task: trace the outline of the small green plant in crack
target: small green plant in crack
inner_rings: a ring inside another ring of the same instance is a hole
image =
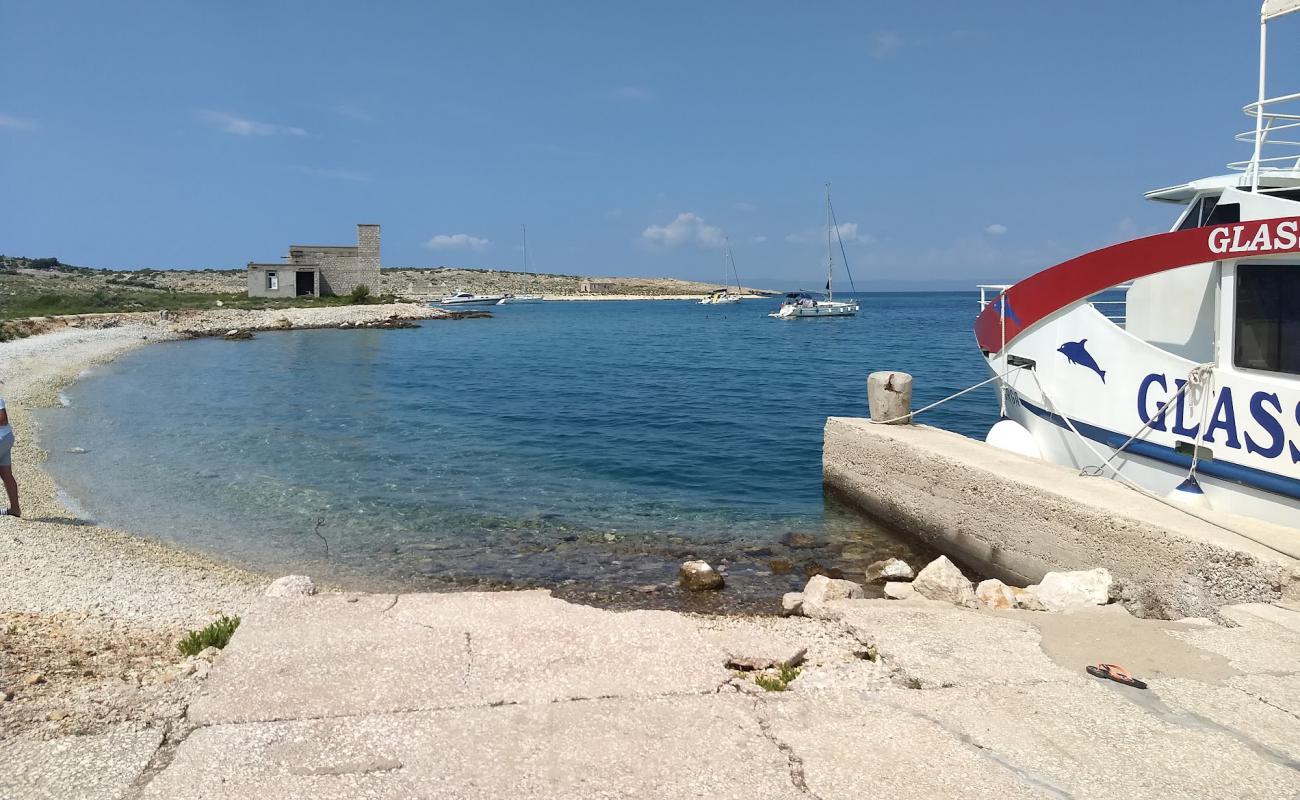
[[[229,643],[230,639],[240,623],[240,619],[237,615],[232,617],[224,615],[201,630],[192,630],[178,642],[177,647],[182,654],[188,656],[194,656],[210,646],[222,649]]]
[[[755,683],[766,691],[773,692],[786,691],[790,683],[800,675],[801,669],[792,666],[781,665],[777,674],[766,673],[755,675]]]
[[[913,677],[908,679],[907,685],[909,689],[919,690],[923,688],[923,684],[921,680],[917,678]]]

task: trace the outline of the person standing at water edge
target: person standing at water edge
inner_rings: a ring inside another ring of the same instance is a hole
[[[9,506],[7,510],[1,513],[17,517],[21,515],[18,494],[18,487],[12,471],[12,449],[15,441],[11,425],[10,425],[2,394],[0,394],[0,481],[3,482],[8,499]],[[0,383],[0,393],[4,387]]]

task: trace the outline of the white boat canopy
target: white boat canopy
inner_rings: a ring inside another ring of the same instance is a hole
[[[1265,0],[1262,7],[1261,20],[1265,22],[1269,20],[1295,11],[1300,10],[1300,0]]]

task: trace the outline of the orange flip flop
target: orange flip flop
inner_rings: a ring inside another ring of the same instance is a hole
[[[1095,666],[1088,665],[1085,670],[1093,676],[1110,680],[1140,689],[1149,688],[1147,683],[1135,678],[1122,666],[1113,664],[1099,664]]]

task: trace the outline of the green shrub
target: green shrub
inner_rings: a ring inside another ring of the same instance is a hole
[[[781,665],[778,674],[760,674],[755,677],[755,683],[766,691],[786,691],[790,683],[798,677],[801,671],[799,668],[785,665]]]
[[[201,630],[192,630],[178,642],[177,646],[180,652],[187,656],[193,656],[210,646],[222,649],[227,645],[240,622],[239,616],[230,617],[224,615]]]
[[[354,304],[360,304],[365,303],[371,292],[370,288],[364,284],[359,284],[353,288],[349,295],[350,301]]]

